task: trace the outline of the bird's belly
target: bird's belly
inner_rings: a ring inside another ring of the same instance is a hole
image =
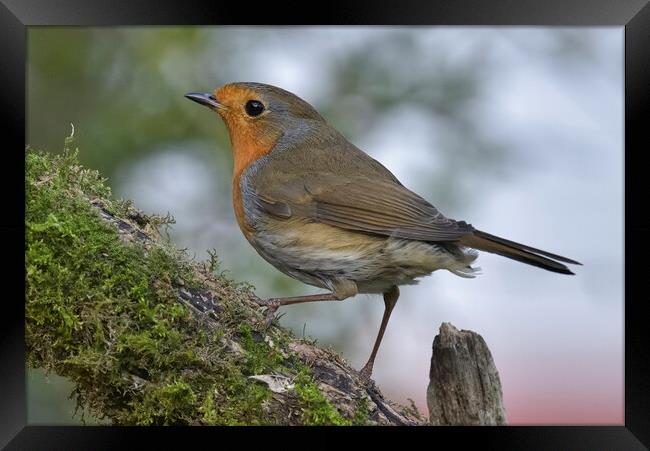
[[[351,231],[319,223],[314,223],[296,219],[267,224],[263,227],[259,228],[250,241],[262,257],[281,271],[308,284],[325,288],[331,288],[331,280],[344,279],[355,281],[360,293],[379,293],[387,291],[391,286],[418,283],[415,279],[442,268],[447,269],[459,265],[452,254],[434,244],[372,235]]]

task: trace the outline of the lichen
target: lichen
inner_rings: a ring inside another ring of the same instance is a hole
[[[97,205],[107,212],[130,221],[153,236],[173,221],[170,217],[148,216],[135,209],[130,201],[114,200],[101,175],[78,165],[77,153],[67,144],[64,153],[57,156],[28,149],[26,153],[26,338],[29,366],[54,372],[71,380],[80,410],[115,424],[143,425],[164,424],[262,424],[289,423],[294,420],[269,413],[274,399],[266,385],[250,380],[249,375],[283,373],[295,379],[294,401],[304,424],[360,424],[363,420],[363,409],[352,419],[344,418],[320,391],[309,369],[288,351],[289,333],[281,329],[265,340],[253,313],[241,300],[250,295],[250,286],[235,282],[218,273],[218,259],[215,253],[207,264],[197,263],[162,238],[153,245],[124,241],[115,226],[101,219]],[[221,295],[219,321],[209,327],[175,297],[177,286],[200,288],[206,286],[205,274],[210,274]],[[244,351],[242,355],[232,352],[225,343],[237,342]],[[197,268],[202,265],[207,270],[199,278]]]

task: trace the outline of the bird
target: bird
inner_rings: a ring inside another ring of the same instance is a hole
[[[417,284],[420,278],[442,268],[463,278],[473,278],[480,268],[471,266],[482,250],[556,273],[570,275],[574,274],[565,264],[582,265],[574,260],[478,230],[469,223],[448,218],[423,197],[405,187],[389,169],[350,142],[305,100],[282,88],[257,82],[233,82],[221,86],[210,92],[190,92],[185,97],[210,109],[222,119],[228,131],[233,155],[232,200],[235,218],[243,235],[261,257],[283,273],[306,284],[326,290],[323,294],[273,298],[257,301],[266,308],[267,322],[271,323],[278,306],[320,301],[341,301],[362,293],[383,294],[384,313],[369,359],[359,372],[360,380],[369,382],[380,345],[392,312],[400,295],[399,286]]]

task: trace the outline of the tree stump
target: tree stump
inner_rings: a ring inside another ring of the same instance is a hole
[[[459,330],[449,323],[441,323],[439,334],[434,338],[430,372],[430,381],[427,392],[427,399],[430,425],[506,425],[506,413],[503,405],[501,383],[489,349],[481,336],[473,331]]]

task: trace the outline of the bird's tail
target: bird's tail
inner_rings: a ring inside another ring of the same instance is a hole
[[[461,245],[496,254],[518,261],[554,272],[573,275],[574,273],[569,270],[566,266],[558,261],[573,264],[582,265],[579,262],[541,250],[517,243],[477,230],[472,234],[461,237],[459,241]]]

